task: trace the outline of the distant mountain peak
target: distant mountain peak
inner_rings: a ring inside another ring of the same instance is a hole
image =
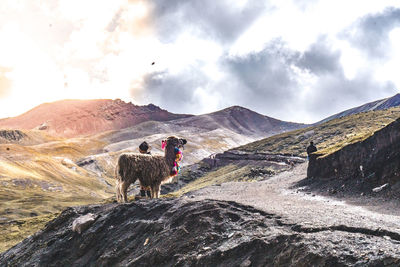
[[[353,108],[344,111],[333,115],[320,121],[314,124],[319,124],[330,120],[346,116],[363,112],[370,111],[379,110],[383,110],[398,106],[400,106],[400,93],[398,93],[390,97],[386,98],[367,103],[363,105]]]
[[[235,105],[233,106],[228,107],[224,110],[249,110],[249,109],[238,105]]]
[[[234,105],[218,111],[210,113],[211,114],[225,114],[227,113],[232,115],[237,114],[241,114],[248,113],[255,114],[261,116],[265,116],[254,111],[244,107],[236,105]]]
[[[303,124],[287,122],[263,115],[242,106],[235,105],[218,111],[179,120],[178,124],[182,126],[199,127],[201,126],[210,130],[221,129],[229,130],[236,133],[259,138],[282,132],[304,127],[307,126]]]

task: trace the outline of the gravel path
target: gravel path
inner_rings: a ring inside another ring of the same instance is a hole
[[[398,209],[392,205],[380,205],[379,208],[375,207],[375,211],[366,207],[372,204],[367,201],[362,205],[349,204],[344,201],[334,199],[320,196],[290,188],[290,186],[306,177],[307,163],[295,167],[293,170],[281,173],[267,180],[258,182],[236,182],[226,183],[219,186],[212,186],[188,194],[186,197],[191,200],[211,199],[233,201],[243,204],[252,206],[265,212],[277,215],[282,217],[282,222],[286,224],[295,224],[308,231],[318,231],[318,229],[330,229],[342,231],[368,233],[386,238],[390,237],[400,242],[400,216],[398,216]]]

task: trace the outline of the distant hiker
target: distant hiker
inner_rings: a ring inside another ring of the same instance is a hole
[[[316,145],[315,147],[313,141],[311,141],[309,146],[307,148],[307,160],[309,160],[309,158],[310,154],[317,151]]]
[[[142,154],[147,154],[151,155],[150,149],[151,151],[151,146],[145,141],[139,145],[139,152]],[[150,199],[151,195],[150,187],[146,187],[141,185],[140,192],[140,197],[146,197],[146,194]]]

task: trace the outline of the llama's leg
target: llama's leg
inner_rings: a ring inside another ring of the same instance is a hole
[[[121,203],[122,201],[123,203],[123,195],[121,190],[122,184],[123,182],[121,180],[117,180],[116,188],[116,192],[117,202]]]
[[[152,194],[152,198],[159,198],[160,190],[160,185],[155,185],[157,186],[152,186],[151,188]]]
[[[119,191],[121,203],[122,203],[126,202],[124,195],[124,187],[126,183],[127,182],[121,181],[120,182],[119,187]]]
[[[158,185],[157,191],[157,195],[156,198],[159,198],[161,189],[161,185]]]
[[[115,188],[116,192],[116,196],[117,202],[120,202],[121,200],[120,185],[119,179],[118,181],[117,179]]]
[[[123,187],[124,183],[125,182],[121,181],[119,183],[119,189],[118,187],[120,198],[120,202],[122,203],[124,202]]]
[[[128,200],[127,195],[127,191],[130,185],[130,183],[126,181],[122,181],[120,184],[120,191],[122,195],[123,199],[123,202],[127,202]]]

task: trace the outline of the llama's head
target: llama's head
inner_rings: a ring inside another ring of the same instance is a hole
[[[182,149],[187,142],[187,140],[182,138],[178,138],[173,136],[171,136],[164,140],[162,142],[162,149],[170,147],[174,148],[176,147],[181,148],[182,146]]]
[[[165,149],[165,156],[167,160],[168,165],[169,165],[173,166],[176,158],[176,154],[177,148],[179,151],[179,148],[183,148],[186,143],[187,143],[186,139],[179,138],[172,136],[171,136],[164,140],[162,142],[162,148]]]

